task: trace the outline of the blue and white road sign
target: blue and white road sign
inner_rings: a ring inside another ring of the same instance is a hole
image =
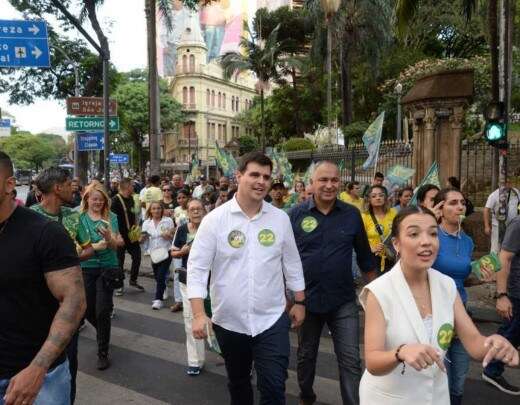
[[[11,120],[9,119],[0,119],[0,137],[9,136],[11,132]]]
[[[111,163],[120,164],[128,164],[129,162],[129,154],[115,154],[111,153],[109,156],[110,161]]]
[[[95,132],[91,133],[77,133],[78,141],[78,150],[83,151],[104,150],[104,133],[100,132]]]
[[[16,68],[21,67],[50,67],[50,58],[48,38],[47,25],[45,21],[20,20],[0,20],[0,67]]]

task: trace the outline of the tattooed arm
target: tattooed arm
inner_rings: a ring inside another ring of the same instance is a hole
[[[21,403],[28,404],[33,403],[40,389],[48,369],[65,349],[77,328],[86,308],[85,292],[81,270],[78,265],[64,269],[45,273],[46,284],[53,295],[59,302],[59,308],[54,317],[47,339],[29,366],[12,378],[6,392],[5,403],[9,405]]]

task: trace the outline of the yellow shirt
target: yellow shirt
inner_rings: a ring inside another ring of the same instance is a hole
[[[376,247],[380,243],[386,239],[390,234],[394,218],[397,216],[397,212],[394,208],[390,208],[389,210],[382,219],[376,217],[377,221],[382,228],[383,234],[381,237],[379,234],[369,212],[362,212],[362,218],[364,225],[365,230],[368,238],[369,244],[372,249]],[[381,256],[381,271],[385,270],[384,269],[384,256]]]
[[[345,191],[344,191],[340,193],[338,198],[342,201],[346,203],[350,204],[354,206],[359,210],[362,211],[363,207],[363,201],[365,201],[361,198],[359,198],[355,200]]]

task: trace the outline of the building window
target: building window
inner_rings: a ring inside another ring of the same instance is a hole
[[[232,96],[231,102],[232,104],[231,108],[233,112],[234,110],[235,112],[235,96]]]
[[[191,73],[195,72],[195,57],[194,55],[190,55],[189,60],[189,70]]]
[[[187,55],[183,55],[182,60],[182,71],[183,73],[187,73],[188,71],[188,59]]]
[[[182,95],[183,104],[185,107],[188,103],[188,89],[187,87],[183,87],[183,97]]]
[[[211,106],[214,107],[215,107],[215,93],[214,89],[211,93]]]
[[[195,87],[190,87],[189,94],[190,105],[193,106],[195,106]]]
[[[212,123],[211,126],[210,136],[210,140],[214,142],[215,140],[216,131],[216,127],[215,123]]]
[[[223,109],[226,109],[226,95],[227,94],[223,93],[222,106]]]
[[[211,129],[211,125],[208,121],[207,126],[207,134],[208,144],[209,142]]]
[[[210,91],[211,90],[207,89],[206,94],[206,103],[209,108],[210,105]]]
[[[218,108],[222,108],[222,95],[220,91],[218,94]]]
[[[223,142],[226,143],[227,143],[227,124],[223,124]]]

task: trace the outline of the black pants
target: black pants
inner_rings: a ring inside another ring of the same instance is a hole
[[[213,325],[216,336],[223,355],[228,376],[228,387],[231,398],[231,405],[253,405],[254,401],[251,380],[251,374],[253,361],[257,375],[257,384],[260,395],[260,405],[285,405],[285,382],[288,376],[287,371],[289,362],[290,348],[289,337],[290,319],[285,311],[275,324],[265,331],[255,337],[227,330],[215,324]]]
[[[109,348],[111,325],[111,320],[110,316],[113,308],[113,290],[106,287],[102,276],[103,268],[89,268],[83,270],[83,275],[86,293],[87,307],[85,317],[96,329],[97,333],[98,355],[107,355]]]
[[[70,395],[71,405],[73,405],[75,401],[76,393],[76,381],[78,366],[78,347],[79,331],[77,331],[72,337],[67,348],[67,355],[69,363],[69,369],[71,377],[71,391]]]
[[[130,282],[133,283],[137,282],[141,261],[141,251],[139,242],[131,243],[127,243],[125,240],[125,246],[118,248],[117,253],[120,267],[124,270],[125,254],[126,250],[130,255],[132,260],[130,276]]]

